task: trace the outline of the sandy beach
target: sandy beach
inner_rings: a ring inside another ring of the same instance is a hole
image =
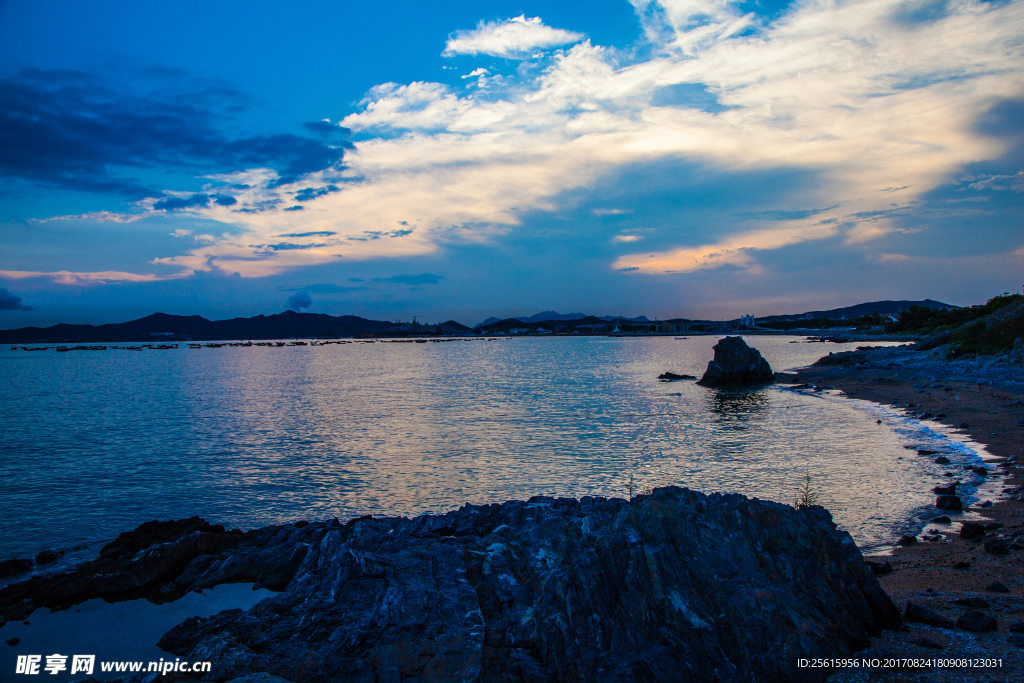
[[[790,382],[832,387],[849,397],[876,402],[925,420],[940,421],[985,447],[987,464],[996,466],[989,476],[994,480],[1002,479],[1001,494],[988,504],[984,498],[959,513],[936,509],[934,517],[949,516],[950,522],[929,523],[913,545],[895,548],[889,556],[868,559],[891,564],[891,572],[879,576],[880,583],[899,607],[905,610],[909,603],[932,611],[932,625],[908,621],[904,630],[873,639],[873,656],[940,659],[999,659],[997,666],[865,671],[846,669],[831,676],[834,681],[890,680],[962,681],[966,680],[1009,681],[1024,680],[1024,552],[1024,503],[1017,488],[1024,484],[1024,471],[1017,462],[1024,453],[1024,375],[1019,364],[1009,358],[948,362],[907,346],[860,351],[840,364],[820,364],[800,371]],[[966,539],[960,535],[964,520],[985,526],[984,535]],[[963,472],[951,472],[951,481],[965,477]],[[971,620],[979,632],[963,629]]]

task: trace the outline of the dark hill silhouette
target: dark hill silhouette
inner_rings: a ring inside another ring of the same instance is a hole
[[[895,315],[915,305],[935,309],[955,309],[960,307],[929,299],[921,301],[904,300],[894,301],[889,300],[864,303],[847,307],[820,311],[811,311],[806,313],[757,317],[758,321],[775,321],[802,318],[809,315],[813,318],[832,319],[844,318],[848,319],[857,318],[870,315],[876,311],[881,315]]]
[[[129,322],[96,326],[60,324],[45,328],[31,327],[0,331],[0,343],[62,342],[67,343],[140,341],[156,341],[168,339],[215,340],[242,339],[269,339],[330,336],[350,337],[368,333],[379,333],[391,327],[391,322],[370,320],[355,316],[332,316],[325,314],[299,313],[289,310],[275,315],[212,321],[197,315],[180,316],[157,313]]]
[[[528,328],[535,330],[541,328],[551,331],[554,326],[572,328],[584,325],[604,325],[610,322],[622,321],[629,323],[630,319],[619,317],[608,317],[584,316],[573,319],[566,319],[531,321],[527,322],[519,318],[510,318],[491,323],[487,325],[476,327],[477,331],[487,333],[506,332],[511,329]]]
[[[504,320],[515,320],[525,323],[532,323],[578,321],[585,318],[596,317],[580,313],[561,314],[551,310],[547,310],[530,316],[516,316],[512,318],[502,319],[491,316],[475,326],[476,329],[482,329]],[[619,320],[624,320],[636,322],[649,322],[648,318],[643,315],[631,318],[627,318],[623,316],[596,316],[602,321],[608,322]]]

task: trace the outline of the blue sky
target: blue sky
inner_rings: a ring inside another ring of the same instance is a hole
[[[821,309],[879,299],[930,298],[966,305],[1021,286],[1024,260],[1024,2],[905,0],[778,2],[699,0],[556,2],[321,3],[57,2],[6,0],[0,14],[0,327],[125,320],[157,311],[221,318],[279,312],[292,297],[312,312],[467,322],[552,309],[658,317],[729,317]]]

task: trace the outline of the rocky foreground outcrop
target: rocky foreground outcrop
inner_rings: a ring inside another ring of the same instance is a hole
[[[66,574],[35,578],[0,590],[0,610],[20,619],[30,607],[65,607],[91,597],[167,599],[224,582],[249,582],[283,591],[246,611],[234,610],[186,621],[163,636],[159,647],[175,655],[214,662],[209,678],[226,681],[263,671],[293,682],[332,681],[505,682],[526,681],[818,681],[825,676],[820,669],[798,668],[797,659],[845,657],[869,644],[868,636],[900,625],[899,612],[879,586],[849,535],[836,529],[827,511],[819,507],[799,509],[736,495],[706,495],[673,486],[630,500],[585,497],[581,500],[542,498],[463,508],[445,515],[293,524],[245,533],[227,531],[198,519],[152,523],[119,538],[95,561]]]
[[[714,387],[735,387],[770,383],[774,381],[774,375],[770,366],[757,350],[749,347],[741,337],[726,336],[713,347],[715,352],[713,360],[709,362],[706,372],[697,383],[703,386]]]

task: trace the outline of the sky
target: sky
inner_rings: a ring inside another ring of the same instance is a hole
[[[819,310],[876,300],[929,298],[965,306],[1024,284],[1024,0],[978,2],[955,0],[595,0],[591,2],[169,2],[0,0],[0,328],[125,321],[158,312],[222,319],[294,310],[392,320],[476,322],[549,310],[607,315],[717,319]]]

